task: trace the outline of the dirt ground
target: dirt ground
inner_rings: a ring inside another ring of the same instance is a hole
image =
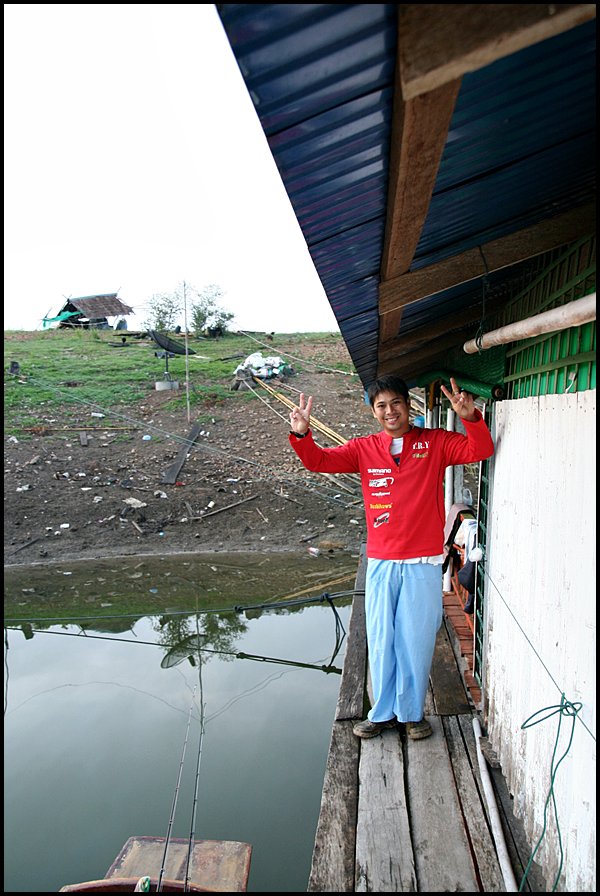
[[[288,443],[289,408],[253,383],[260,396],[248,403],[242,400],[242,389],[236,391],[232,401],[192,410],[189,422],[186,409],[174,411],[166,406],[172,396],[168,391],[150,390],[142,402],[125,410],[119,406],[120,418],[97,418],[83,411],[79,427],[73,427],[73,418],[61,420],[56,411],[44,432],[5,437],[4,492],[5,496],[4,555],[5,565],[150,554],[226,551],[356,552],[365,538],[364,514],[356,477],[320,476],[306,472]],[[343,439],[377,430],[358,377],[332,371],[335,358],[328,347],[327,368],[314,365],[309,372],[268,380],[266,384],[295,402],[300,391],[314,395],[313,417]],[[205,421],[196,440],[185,456],[186,439],[198,417]],[[185,454],[174,484],[163,483],[163,475],[180,460]],[[340,339],[335,349],[339,361],[350,359]],[[324,446],[337,444],[330,436],[316,432],[317,441]],[[288,360],[285,344],[280,336],[275,352]],[[323,358],[323,348],[315,345],[313,358]],[[302,346],[303,355],[309,360],[310,348]]]

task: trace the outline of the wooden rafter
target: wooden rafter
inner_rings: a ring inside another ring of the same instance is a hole
[[[481,278],[486,272],[486,264],[489,272],[513,265],[575,240],[585,233],[595,230],[595,203],[591,203],[485,244],[481,248],[485,257],[485,264],[479,248],[475,248],[425,268],[405,274],[381,284],[379,292],[379,315],[389,314],[406,305],[473,279]]]
[[[399,49],[402,77],[402,91],[405,101],[427,93],[497,60],[577,26],[596,17],[596,4],[399,4]]]
[[[487,271],[479,247],[412,273],[410,267],[424,225],[462,76],[519,50],[567,30],[595,17],[595,4],[400,4],[398,20],[398,52],[390,156],[388,206],[379,288],[379,361],[385,364],[386,348],[397,349],[403,306],[481,276]],[[509,266],[568,242],[595,226],[595,207],[585,207],[482,246],[489,272]]]

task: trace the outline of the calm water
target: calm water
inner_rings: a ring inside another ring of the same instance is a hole
[[[7,570],[5,586],[5,892],[55,892],[64,884],[103,877],[125,841],[132,835],[167,836],[180,768],[181,774],[171,836],[189,838],[197,784],[195,838],[245,840],[254,846],[248,891],[306,891],[330,735],[339,686],[357,559],[350,557],[265,557],[218,554],[201,562],[191,557],[158,560],[134,558],[97,564],[63,564],[40,570]],[[261,606],[283,598],[291,602],[284,611]],[[313,601],[325,592],[332,595],[337,616],[328,601]]]

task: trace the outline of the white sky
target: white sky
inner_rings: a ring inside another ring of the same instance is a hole
[[[231,328],[286,332],[333,331],[339,330],[213,4],[4,4],[5,101],[5,329],[40,329],[42,316],[57,313],[68,297],[114,292],[137,312],[127,318],[129,329],[141,328],[147,302],[154,293],[173,293],[182,280],[199,290],[216,283],[224,294],[219,304],[236,315]]]

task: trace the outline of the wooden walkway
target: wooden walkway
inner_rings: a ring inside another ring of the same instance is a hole
[[[387,730],[373,739],[358,739],[351,731],[356,720],[366,717],[367,665],[363,595],[355,595],[347,637],[345,661],[332,732],[307,892],[502,892],[506,890],[487,815],[472,723],[476,711],[459,669],[445,621],[438,635],[425,713],[435,731],[432,737],[414,743],[399,730]],[[356,585],[357,591],[364,589],[365,558],[361,558]]]

